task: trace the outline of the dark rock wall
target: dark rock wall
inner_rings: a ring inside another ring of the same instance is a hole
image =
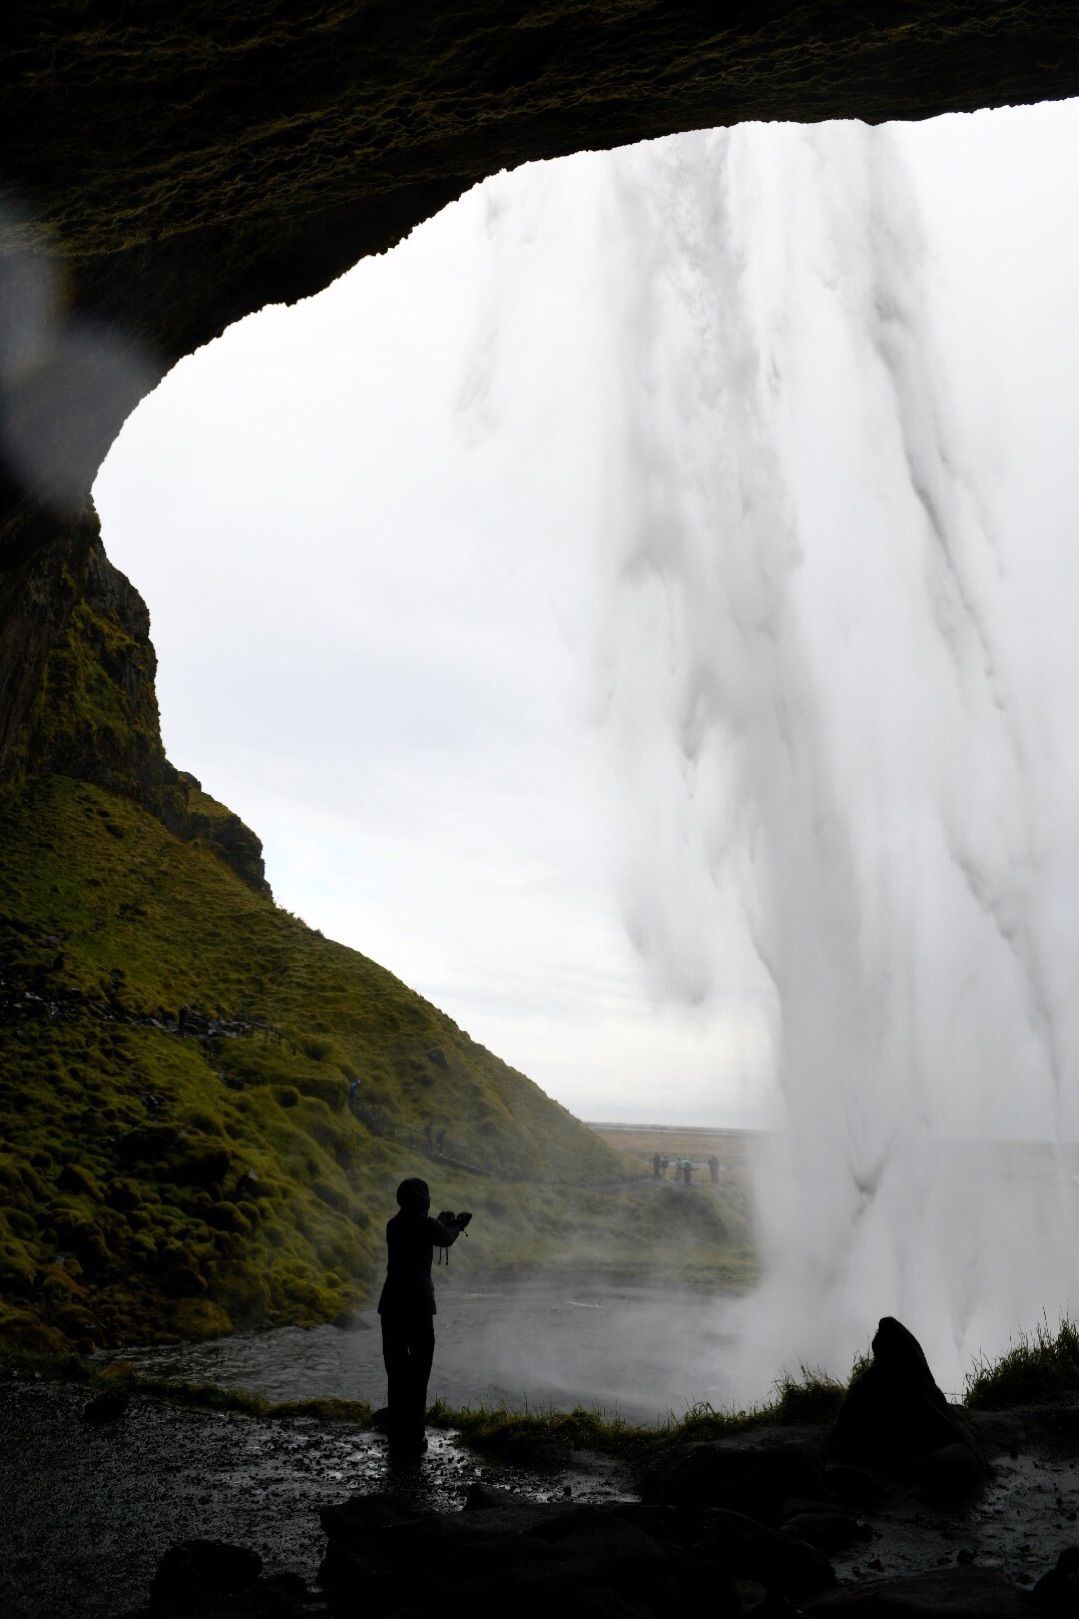
[[[106,558],[93,509],[88,507],[65,521],[57,521],[53,540],[0,572],[0,622],[5,626],[0,646],[0,781],[26,774],[60,774],[88,782],[141,804],[183,840],[203,842],[253,889],[268,894],[259,840],[239,818],[203,793],[194,777],[176,771],[166,758],[161,741],[155,686],[156,663],[147,608],[135,588]]]
[[[127,413],[175,360],[256,308],[316,292],[365,254],[387,250],[416,224],[491,172],[529,160],[749,119],[908,118],[1079,93],[1079,9],[1072,0],[868,0],[853,6],[826,0],[735,0],[721,8],[659,0],[393,0],[173,0],[39,0],[5,15],[0,82],[0,779],[52,766],[118,785],[175,822],[178,797],[157,741],[152,654],[135,594],[109,577],[87,501],[94,473]],[[112,725],[70,695],[109,697],[92,672],[95,663],[113,689]],[[123,635],[129,650],[112,671]]]
[[[0,106],[0,190],[6,195],[8,243],[51,256],[62,268],[61,311],[95,332],[118,331],[140,354],[146,376],[114,378],[115,396],[73,413],[62,401],[56,441],[77,440],[73,471],[90,474],[139,390],[181,355],[264,303],[312,294],[366,253],[384,251],[417,223],[485,175],[528,160],[749,119],[906,118],[1079,93],[1079,24],[1074,0],[869,0],[854,6],[827,0],[737,0],[719,8],[661,0],[394,0],[394,4],[339,0],[62,0],[41,0],[5,18]]]

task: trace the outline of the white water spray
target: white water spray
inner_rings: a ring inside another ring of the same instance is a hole
[[[631,929],[661,991],[694,1003],[724,994],[726,972],[741,980],[738,918],[771,987],[775,1058],[787,1123],[759,1188],[769,1271],[745,1315],[740,1393],[759,1394],[761,1369],[809,1363],[844,1371],[883,1313],[900,1315],[922,1339],[950,1388],[978,1349],[1000,1348],[1010,1331],[1068,1303],[1075,1199],[1059,1153],[1017,1149],[1022,1137],[1056,1143],[1073,1124],[1074,986],[1064,914],[1075,900],[1074,838],[1051,825],[1052,725],[1021,697],[1040,647],[1025,631],[1014,537],[995,534],[952,419],[916,204],[893,135],[852,126],[805,131],[757,129],[689,138],[623,154],[612,173],[623,245],[606,293],[623,400],[602,537],[612,585],[605,634],[609,719],[622,747],[626,841],[623,878]]]

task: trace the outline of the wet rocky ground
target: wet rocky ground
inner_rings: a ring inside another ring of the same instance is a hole
[[[482,1479],[527,1499],[599,1501],[625,1498],[633,1493],[625,1469],[601,1456],[577,1456],[564,1466],[534,1474],[476,1459],[446,1435],[431,1431],[429,1454],[417,1465],[393,1467],[381,1436],[349,1425],[302,1418],[275,1419],[186,1408],[136,1394],[118,1421],[98,1424],[81,1420],[90,1395],[77,1385],[36,1381],[0,1382],[0,1613],[7,1619],[110,1619],[144,1604],[157,1563],[170,1544],[195,1536],[252,1546],[272,1573],[290,1571],[313,1584],[326,1546],[318,1511],[358,1493],[392,1492],[415,1502],[417,1510],[454,1511],[462,1506],[469,1486]]]
[[[510,1467],[471,1455],[449,1435],[431,1432],[429,1454],[418,1464],[394,1467],[379,1436],[348,1424],[189,1409],[137,1394],[115,1422],[85,1422],[86,1389],[18,1378],[0,1385],[0,1612],[8,1619],[115,1619],[146,1607],[155,1570],[168,1547],[196,1536],[256,1551],[266,1576],[292,1575],[316,1593],[330,1525],[345,1548],[347,1600],[383,1612],[397,1574],[354,1557],[354,1545],[381,1545],[388,1523],[402,1548],[416,1544],[421,1561],[435,1548],[447,1578],[482,1546],[485,1567],[497,1567],[500,1534],[507,1573],[538,1582],[557,1576],[552,1543],[578,1582],[606,1565],[612,1613],[659,1612],[666,1601],[714,1592],[720,1613],[742,1611],[998,1616],[1079,1612],[1079,1603],[1044,1609],[1026,1594],[1079,1536],[1079,1407],[1033,1408],[972,1418],[973,1432],[994,1470],[986,1487],[959,1504],[861,1470],[820,1466],[822,1427],[753,1432],[724,1444],[693,1447],[695,1472],[635,1477],[624,1463],[577,1452],[548,1467]],[[783,1566],[788,1608],[763,1609],[767,1573]],[[728,1591],[710,1558],[721,1539],[737,1579]],[[253,1607],[251,1613],[325,1612],[318,1607]],[[628,1570],[632,1592],[619,1591],[615,1568]],[[762,1453],[771,1483],[760,1494]]]

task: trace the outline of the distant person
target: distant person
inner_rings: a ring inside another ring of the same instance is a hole
[[[657,1151],[653,1156],[653,1172],[654,1178],[659,1179],[661,1174],[662,1159],[660,1155]]]
[[[669,1159],[668,1155],[663,1155],[661,1159],[661,1178],[666,1178],[667,1173],[669,1166]]]
[[[378,1305],[382,1328],[384,1362],[387,1376],[388,1436],[391,1450],[402,1456],[420,1456],[427,1448],[424,1432],[428,1385],[435,1342],[433,1324],[436,1308],[431,1272],[434,1246],[448,1249],[471,1221],[471,1212],[443,1212],[436,1218],[430,1216],[430,1194],[426,1181],[413,1177],[402,1182],[397,1189],[399,1212],[386,1223],[388,1259],[387,1274]]]
[[[353,1078],[348,1087],[348,1105],[350,1111],[354,1110],[357,1100],[360,1087],[360,1082],[358,1078]]]
[[[719,1161],[717,1156],[713,1153],[709,1157],[707,1161],[711,1182],[714,1185],[718,1184],[719,1174]]]
[[[688,1157],[683,1159],[682,1164],[682,1177],[684,1185],[688,1190],[691,1186],[693,1169],[692,1163]]]

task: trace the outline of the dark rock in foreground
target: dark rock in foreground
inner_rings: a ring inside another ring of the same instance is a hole
[[[356,1619],[371,1615],[482,1619],[508,1609],[519,1619],[601,1619],[705,1611],[715,1619],[807,1619],[834,1613],[852,1619],[1073,1619],[1078,1610],[1079,1546],[1061,1552],[1079,1507],[1075,1462],[1079,1407],[1023,1408],[971,1420],[998,1466],[988,1499],[941,1511],[914,1467],[887,1476],[864,1465],[825,1462],[826,1426],[759,1429],[702,1447],[667,1443],[665,1466],[649,1469],[655,1500],[586,1501],[575,1494],[589,1487],[588,1456],[574,1456],[573,1498],[553,1498],[562,1481],[488,1466],[487,1480],[440,1436],[416,1468],[389,1468],[381,1441],[342,1424],[303,1424],[168,1407],[137,1393],[117,1427],[81,1421],[84,1388],[0,1381],[0,1425],[11,1443],[0,1449],[0,1488],[13,1555],[0,1562],[0,1611],[27,1619],[127,1613],[128,1619]],[[711,1477],[740,1507],[717,1506],[693,1497],[691,1483]],[[333,1477],[379,1492],[334,1501]],[[936,1447],[931,1465],[948,1467],[947,1447]],[[616,1488],[629,1493],[633,1481],[622,1472]],[[970,1453],[962,1448],[951,1460],[962,1468]],[[668,1484],[681,1500],[658,1499]]]
[[[83,1421],[95,1423],[116,1422],[125,1413],[130,1401],[130,1392],[125,1389],[105,1391],[88,1402],[81,1413]]]
[[[151,1586],[149,1606],[130,1619],[294,1619],[325,1614],[325,1603],[292,1574],[263,1577],[261,1556],[249,1548],[212,1540],[192,1539],[170,1547],[162,1559]]]
[[[1053,1570],[1044,1575],[1034,1587],[1033,1596],[1039,1613],[1053,1619],[1073,1619],[1079,1612],[1079,1546],[1072,1545],[1062,1551]]]
[[[673,1449],[649,1468],[642,1481],[642,1494],[646,1500],[682,1505],[721,1507],[750,1514],[768,1524],[779,1523],[785,1504],[795,1498],[822,1500],[828,1495],[818,1466],[805,1445],[772,1435],[756,1433],[731,1439],[698,1442]]]
[[[882,1317],[872,1343],[873,1363],[853,1382],[845,1398],[829,1440],[829,1453],[838,1462],[860,1465],[887,1474],[904,1475],[929,1498],[940,1502],[959,1502],[976,1492],[984,1484],[989,1472],[959,1407],[951,1406],[936,1383],[918,1340],[894,1317]]]
[[[473,1619],[511,1607],[516,1619],[548,1618],[631,1619],[704,1606],[713,1619],[804,1614],[809,1619],[835,1614],[842,1619],[1034,1619],[1039,1612],[1055,1616],[1075,1613],[1073,1582],[1079,1551],[1071,1547],[1031,1597],[1000,1571],[964,1565],[836,1587],[829,1562],[809,1545],[726,1509],[687,1509],[632,1503],[593,1505],[527,1502],[480,1484],[460,1512],[421,1512],[403,1495],[358,1496],[321,1513],[329,1543],[320,1576],[321,1597],[290,1576],[264,1577],[256,1553],[211,1541],[190,1541],[169,1549],[154,1579],[149,1607],[134,1619],[334,1619],[365,1613],[400,1619],[427,1612],[451,1619]]]
[[[773,1558],[775,1535],[748,1520],[734,1528],[722,1521],[735,1515],[679,1512],[675,1509],[634,1503],[587,1505],[502,1501],[496,1492],[482,1490],[461,1513],[406,1516],[406,1505],[396,1498],[356,1498],[321,1515],[329,1543],[319,1580],[331,1597],[331,1613],[361,1611],[390,1615],[426,1611],[473,1616],[501,1609],[511,1587],[514,1615],[587,1614],[624,1619],[704,1602],[716,1617],[742,1611],[735,1581],[749,1564],[760,1565]],[[790,1555],[813,1569],[818,1584],[831,1578],[831,1569],[805,1546]]]
[[[814,1601],[805,1611],[815,1619],[833,1615],[840,1619],[1032,1619],[1035,1611],[1030,1596],[1017,1588],[1001,1570],[959,1566],[898,1578],[847,1586]]]

